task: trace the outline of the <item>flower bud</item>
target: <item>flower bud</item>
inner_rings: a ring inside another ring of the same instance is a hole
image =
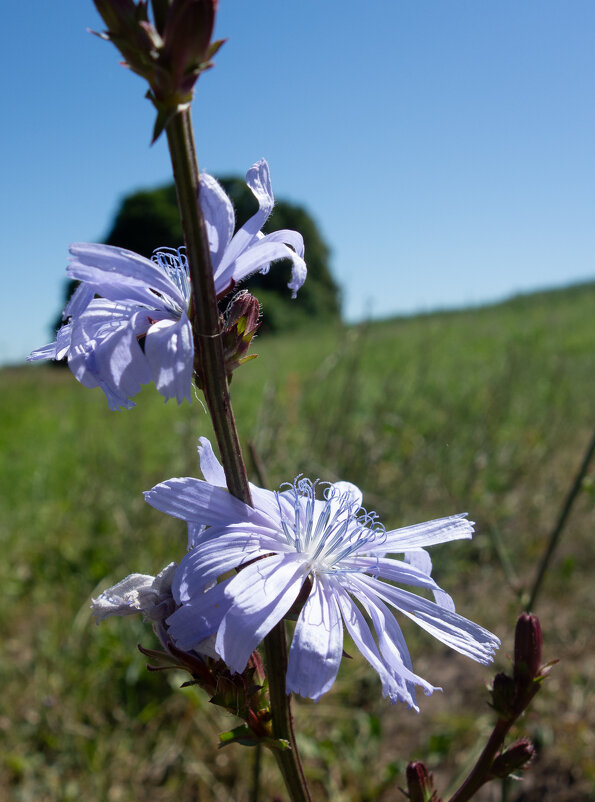
[[[247,354],[252,340],[260,325],[260,306],[258,300],[247,291],[243,290],[234,297],[226,310],[223,329],[223,343],[225,363],[228,376],[242,363],[256,356]]]
[[[217,0],[173,0],[168,12],[163,33],[164,44],[160,56],[163,65],[168,65],[171,69],[171,78],[178,93],[184,94],[190,92],[200,72],[210,66],[211,49],[210,45],[218,2]]]
[[[94,0],[97,9],[107,26],[107,31],[98,36],[113,42],[125,59],[125,66],[146,79],[150,87],[147,95],[158,111],[153,140],[157,139],[171,118],[191,102],[194,84],[201,73],[212,66],[211,60],[224,41],[211,42],[218,0],[154,0],[152,4],[155,18],[154,23],[149,20],[147,0]]]
[[[428,771],[424,763],[419,761],[409,762],[406,771],[406,775],[410,802],[442,802],[437,796],[437,792],[434,789],[432,776]]]
[[[542,656],[542,632],[539,620],[534,614],[522,613],[518,619],[515,634],[514,659],[514,678],[517,683],[529,684],[540,675]]]
[[[516,685],[513,678],[504,673],[497,673],[494,678],[491,689],[492,699],[492,706],[501,718],[508,719],[514,716],[516,693]]]
[[[535,755],[535,747],[528,739],[524,738],[516,742],[495,758],[492,767],[491,772],[494,777],[505,778],[517,771],[526,767],[529,762]]]
[[[154,66],[159,50],[163,43],[157,31],[151,24],[148,17],[147,3],[143,1],[136,3],[132,0],[94,0],[96,8],[107,26],[107,32],[98,35],[102,38],[112,42],[119,50],[125,60],[125,66],[150,81],[153,75]]]

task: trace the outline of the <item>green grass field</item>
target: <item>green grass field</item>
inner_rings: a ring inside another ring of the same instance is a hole
[[[211,429],[200,401],[178,408],[146,387],[133,411],[110,412],[103,394],[80,387],[66,369],[32,366],[2,370],[1,467],[2,477],[0,659],[0,800],[160,801],[249,800],[253,751],[235,745],[217,751],[217,734],[239,723],[212,706],[200,691],[180,688],[182,674],[148,673],[135,644],[155,645],[150,627],[137,618],[111,619],[96,627],[90,617],[89,599],[130,572],[154,573],[185,553],[185,526],[144,503],[141,492],[170,476],[197,475],[196,440]],[[350,480],[362,487],[365,502],[390,528],[466,510],[478,525],[475,540],[433,548],[435,579],[454,596],[458,611],[496,632],[504,642],[495,669],[507,670],[514,626],[552,528],[595,426],[595,284],[517,298],[493,307],[378,322],[355,328],[319,328],[255,341],[259,358],[237,371],[231,388],[242,441],[252,444],[272,489],[302,473],[313,478]],[[377,675],[357,656],[344,662],[334,689],[317,704],[298,700],[294,707],[303,755],[317,800],[400,800],[406,762],[414,758],[426,760],[444,793],[478,751],[492,721],[484,685],[494,673],[452,653],[413,628],[405,627],[416,671],[445,690],[421,701],[421,715],[382,700]],[[576,503],[536,607],[543,624],[545,657],[561,659],[521,727],[538,743],[538,757],[522,784],[488,790],[479,800],[588,800],[595,785],[594,712],[588,701],[595,673],[591,586],[595,551],[593,465]],[[283,793],[273,760],[264,755],[261,800]]]

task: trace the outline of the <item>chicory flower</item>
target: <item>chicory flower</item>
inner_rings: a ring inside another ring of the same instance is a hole
[[[166,400],[175,397],[178,403],[190,398],[194,365],[194,346],[191,323],[188,317],[191,295],[187,261],[183,250],[159,250],[149,259],[122,248],[102,244],[76,243],[70,247],[71,259],[66,274],[81,283],[63,313],[65,323],[57,333],[56,341],[33,352],[29,357],[30,361],[67,358],[71,370],[79,382],[88,387],[101,387],[112,409],[135,406],[130,399],[139,392],[142,385],[153,381]],[[259,204],[258,210],[234,235],[235,217],[231,202],[218,182],[206,173],[201,176],[200,200],[209,240],[216,293],[220,298],[255,271],[267,272],[272,262],[282,259],[292,260],[292,273],[289,285],[294,297],[306,278],[303,239],[297,231],[282,230],[265,235],[260,231],[273,209],[274,201],[267,162],[263,158],[249,169],[246,180]]]
[[[201,437],[200,460],[205,481],[189,477],[172,479],[156,486],[144,495],[151,506],[188,522],[190,549],[177,568],[172,585],[173,597],[180,606],[166,621],[169,635],[180,649],[188,649],[214,635],[215,649],[232,671],[242,672],[253,650],[275,625],[303,602],[290,647],[286,690],[318,700],[334,683],[342,656],[344,628],[381,678],[383,692],[393,703],[400,700],[416,708],[415,685],[430,693],[436,688],[413,672],[408,649],[393,610],[401,613],[453,649],[481,663],[488,663],[500,642],[493,634],[456,613],[452,600],[430,576],[431,563],[425,547],[452,540],[471,537],[474,525],[462,514],[386,532],[375,514],[364,511],[360,489],[346,482],[323,485],[299,477],[283,491],[273,492],[251,485],[253,508],[227,493],[223,471],[207,439]],[[434,601],[403,588],[401,584],[434,594]],[[242,569],[228,578],[217,581],[232,569]],[[324,488],[323,498],[316,498],[317,488]]]

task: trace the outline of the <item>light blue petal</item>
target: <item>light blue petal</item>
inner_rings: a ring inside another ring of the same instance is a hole
[[[121,407],[129,408],[134,405],[130,400],[125,387],[120,388],[111,372],[109,361],[111,350],[117,348],[120,336],[127,333],[132,348],[137,347],[138,351],[135,355],[137,362],[133,369],[133,373],[137,380],[142,368],[144,357],[142,351],[130,336],[130,331],[133,327],[131,321],[124,315],[118,319],[111,320],[108,314],[106,323],[100,311],[96,311],[94,304],[108,303],[99,299],[92,301],[87,310],[72,324],[71,341],[68,351],[68,363],[72,373],[79,382],[88,388],[100,387],[106,395],[111,410]],[[100,333],[97,338],[90,337],[84,328]],[[98,353],[103,348],[105,349],[103,353]]]
[[[206,224],[213,269],[217,268],[227,247],[233,236],[235,225],[235,218],[233,206],[225,192],[218,182],[211,176],[203,172],[200,177],[199,190],[199,196],[201,208]]]
[[[151,376],[145,355],[139,345],[133,327],[130,323],[123,323],[95,345],[95,367],[96,373],[114,392],[123,397],[130,398],[137,394],[141,389],[141,385],[150,382]]]
[[[274,205],[274,200],[268,164],[265,159],[261,159],[248,170],[245,181],[258,201],[259,209],[236,233],[229,245],[224,257],[224,263],[220,266],[223,268],[233,262],[255,239],[271,213]]]
[[[71,371],[77,380],[87,388],[99,387],[106,395],[110,409],[115,410],[122,408],[131,408],[136,405],[127,397],[120,394],[110,386],[98,375],[95,363],[94,341],[71,344],[68,354],[68,364]]]
[[[91,266],[80,265],[75,262],[66,268],[66,273],[69,278],[83,282],[92,292],[113,302],[132,303],[163,312],[166,308],[163,297],[151,291],[149,286],[135,279],[112,274]]]
[[[352,483],[344,481],[339,481],[331,484],[331,491],[334,497],[343,496],[347,494],[352,498],[354,507],[359,508],[362,506],[363,498],[362,492],[359,487]]]
[[[432,561],[428,552],[424,549],[419,548],[419,549],[412,550],[405,553],[403,559],[430,577],[432,570]]]
[[[71,345],[72,331],[72,323],[67,323],[58,330],[55,347],[55,359],[60,360],[66,356]]]
[[[56,359],[57,343],[53,342],[32,351],[27,357],[25,361],[31,362],[49,359]]]
[[[384,696],[388,697],[393,704],[402,698],[403,688],[403,682],[399,684],[387,669],[379,653],[369,628],[363,616],[347,592],[336,583],[335,592],[335,598],[339,603],[344,623],[356,646],[380,676]]]
[[[249,485],[254,506],[265,514],[268,520],[268,525],[276,530],[281,530],[281,515],[276,493],[256,486],[251,483]],[[283,536],[283,543],[285,541]]]
[[[198,449],[200,466],[204,479],[211,484],[226,488],[227,484],[223,467],[216,457],[210,442],[206,437],[200,437]]]
[[[288,229],[282,229],[264,235],[262,239],[272,242],[280,242],[290,246],[297,255],[302,258],[304,257],[305,249],[303,237],[299,232]]]
[[[191,477],[175,478],[157,485],[144,493],[146,502],[163,512],[187,521],[212,526],[242,523],[271,528],[271,522],[262,512],[248,506],[230,494],[224,489]]]
[[[65,308],[63,312],[63,318],[66,319],[69,317],[77,317],[84,311],[94,296],[93,290],[88,286],[84,284],[80,284],[75,290]]]
[[[473,523],[466,518],[467,513],[463,513],[386,532],[386,536],[367,550],[371,553],[401,553],[414,548],[425,547],[458,539],[471,538],[473,533]]]
[[[215,283],[218,296],[233,282],[238,283],[249,276],[258,271],[268,268],[271,262],[288,258],[292,263],[292,277],[288,285],[295,293],[304,282],[307,274],[307,269],[303,259],[281,242],[273,242],[267,237],[263,237],[244,250],[234,261],[215,275]],[[227,264],[227,253],[225,261]]]
[[[33,351],[27,358],[27,361],[38,361],[44,359],[54,359],[59,360],[64,358],[67,354],[71,344],[72,328],[72,323],[67,323],[60,328],[57,333],[56,341]]]
[[[168,618],[166,622],[169,627],[169,634],[180,649],[190,649],[216,632],[220,625],[222,619],[229,609],[231,602],[224,594],[230,581],[229,579],[216,585],[212,589],[201,595],[190,603],[185,603]]]
[[[427,695],[438,689],[419,676],[413,673],[410,655],[402,632],[394,616],[385,604],[358,581],[358,576],[353,576],[349,584],[350,589],[371,618],[378,640],[378,646],[385,665],[402,689],[402,700],[417,710],[414,685],[420,685]]]
[[[279,543],[275,537],[246,532],[246,525],[238,525],[237,528],[225,527],[210,528],[203,538],[194,549],[185,556],[176,575],[177,587],[180,601],[185,601],[202,592],[206,586],[228,571],[239,567],[245,563],[260,557],[279,551]],[[283,552],[291,551],[289,546],[284,546]]]
[[[309,570],[300,554],[268,556],[246,567],[232,578],[226,590],[226,597],[232,600],[233,604],[219,627],[215,648],[232,671],[239,672],[243,671],[251,654],[263,638],[284,616],[295,602]]]
[[[353,569],[362,569],[373,576],[405,584],[427,588],[432,590],[438,587],[435,581],[429,576],[408,563],[393,558],[367,557],[357,555],[351,558],[342,560],[342,567]]]
[[[189,550],[195,547],[200,541],[207,529],[205,525],[192,522],[188,522],[187,526],[188,530],[188,548]]]
[[[90,285],[97,294],[112,300],[122,300],[126,298],[147,304],[151,308],[162,308],[162,304],[151,289],[174,301],[183,310],[186,306],[186,301],[176,285],[154,262],[131,251],[117,247],[92,243],[75,243],[70,246],[71,260],[66,274]]]
[[[206,437],[200,437],[198,449],[201,470],[206,481],[213,485],[226,488],[227,486],[224,469],[216,457],[210,442]],[[275,493],[258,487],[250,483],[250,489],[254,506],[267,514],[275,526],[280,525],[279,505]]]
[[[138,330],[142,331],[146,323],[146,312],[138,313],[139,306],[128,304],[119,304],[100,298],[91,300],[84,312],[72,324],[71,342],[68,352],[70,369],[78,380],[86,386],[99,386],[106,392],[111,409],[129,405],[128,399],[139,391],[141,385],[152,381],[147,360],[137,340]]]
[[[135,336],[144,333],[143,323],[148,327],[146,311],[136,303],[124,302],[116,302],[102,298],[95,298],[89,302],[84,312],[72,321],[72,342],[77,343],[91,341],[100,341],[122,327],[131,324],[132,319],[135,318],[133,329]]]
[[[194,365],[194,348],[191,325],[184,312],[179,321],[161,320],[150,327],[147,333],[145,343],[145,354],[157,389],[166,400],[175,397],[179,405],[183,402],[184,398],[191,402],[191,390]]]
[[[439,588],[433,590],[434,599],[436,603],[441,607],[452,612],[456,612],[455,603],[451,596],[447,593]]]
[[[341,662],[343,643],[343,628],[341,616],[331,590],[319,578],[314,577],[312,590],[299,616],[290,648],[286,684],[287,693],[294,692],[317,701],[334,683]]]
[[[471,621],[436,603],[399,588],[392,586],[368,576],[360,574],[357,581],[368,586],[375,596],[384,600],[404,614],[447,646],[485,665],[492,661],[494,652],[500,644],[499,639],[493,634]]]

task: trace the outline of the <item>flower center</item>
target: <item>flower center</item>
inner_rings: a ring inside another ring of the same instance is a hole
[[[313,571],[325,572],[351,570],[339,564],[355,552],[365,552],[365,547],[385,537],[385,528],[379,523],[377,514],[363,509],[350,491],[342,491],[333,485],[298,477],[282,495],[277,494],[283,531],[287,540],[297,551],[307,557]],[[316,499],[316,486],[326,484],[322,500]],[[294,508],[289,512],[287,502]]]
[[[169,248],[161,248],[155,251],[151,257],[151,261],[158,266],[167,277],[171,280],[185,300],[185,309],[182,310],[176,302],[172,299],[159,294],[167,308],[179,317],[182,311],[188,312],[191,295],[191,289],[188,262],[184,246],[177,249]]]

